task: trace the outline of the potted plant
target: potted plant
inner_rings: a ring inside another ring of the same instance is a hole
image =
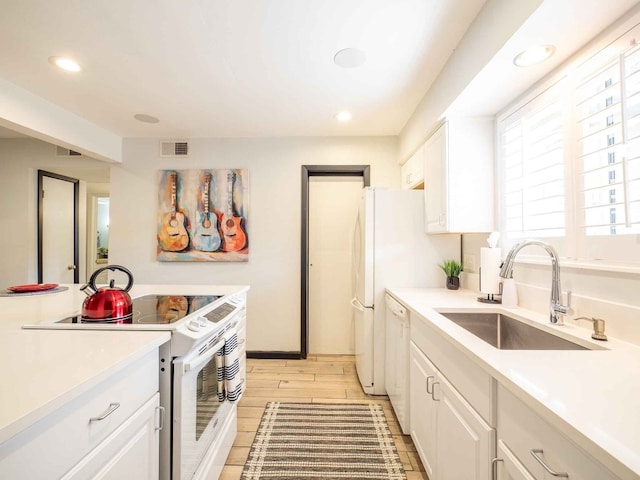
[[[455,260],[446,260],[439,266],[443,270],[447,277],[446,284],[447,289],[457,290],[459,288],[460,284],[459,276],[462,269],[461,263]]]

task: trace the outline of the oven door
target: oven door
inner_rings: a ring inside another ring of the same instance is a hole
[[[222,420],[232,407],[227,400],[220,401],[218,395],[224,391],[223,370],[224,358],[222,354],[225,340],[221,339],[204,351],[197,350],[174,360],[174,386],[172,461],[173,480],[191,479],[208,448],[213,444],[224,422]]]

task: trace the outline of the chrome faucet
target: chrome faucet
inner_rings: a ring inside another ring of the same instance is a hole
[[[567,305],[561,305],[561,299],[562,295],[561,290],[560,275],[560,271],[557,253],[553,246],[538,240],[527,240],[513,246],[507,255],[500,271],[500,277],[507,279],[512,277],[513,265],[516,256],[521,249],[528,246],[535,245],[544,248],[551,258],[552,266],[552,280],[550,302],[550,323],[555,324],[563,324],[562,316],[571,312],[570,303],[571,305],[571,292],[568,292],[567,299]]]

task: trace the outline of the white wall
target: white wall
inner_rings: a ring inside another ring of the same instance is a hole
[[[397,160],[397,137],[356,138],[333,137],[329,138],[191,139],[189,158],[176,159],[160,158],[158,154],[158,139],[128,139],[124,141],[123,163],[111,167],[111,213],[109,262],[124,265],[132,270],[136,283],[249,284],[248,350],[298,351],[300,332],[300,275],[301,165],[340,164],[371,164],[371,184],[399,188],[400,176]],[[161,263],[156,260],[157,172],[162,169],[187,169],[192,168],[245,168],[249,170],[250,198],[248,225],[250,244],[249,262],[244,263]]]
[[[0,289],[14,284],[37,283],[37,171],[40,169],[69,176],[74,169],[83,170],[94,168],[104,168],[104,162],[83,157],[79,158],[61,158],[55,156],[55,146],[38,140],[26,138],[0,140],[0,223],[3,227],[3,241],[0,250]],[[79,213],[80,221],[80,280],[84,280],[86,236],[86,182],[80,181]]]

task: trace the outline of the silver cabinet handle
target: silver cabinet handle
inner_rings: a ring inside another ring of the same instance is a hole
[[[550,468],[546,463],[539,455],[543,453],[543,449],[531,449],[530,452],[532,456],[536,459],[549,474],[555,477],[569,478],[568,473],[564,472],[557,472]]]
[[[433,387],[431,384],[431,390],[430,387],[430,380],[434,380],[435,378],[435,376],[428,376],[426,379],[426,390],[428,394],[432,394],[433,393],[432,389]]]
[[[162,406],[157,406],[156,409],[157,410],[159,414],[158,419],[158,427],[156,427],[156,430],[160,431],[164,428],[165,420],[165,408]]]
[[[88,422],[100,421],[104,419],[110,415],[116,410],[120,407],[120,403],[116,402],[112,402],[114,403],[110,403],[109,408],[106,410],[100,415],[96,417],[91,417]]]
[[[440,382],[435,382],[432,384],[432,388],[431,395],[433,400],[436,401],[440,401],[440,398],[435,398],[435,386],[440,384],[438,383]]]
[[[499,458],[493,458],[491,464],[491,468],[492,480],[497,480],[497,470],[496,466],[497,462],[503,462],[503,459]]]

